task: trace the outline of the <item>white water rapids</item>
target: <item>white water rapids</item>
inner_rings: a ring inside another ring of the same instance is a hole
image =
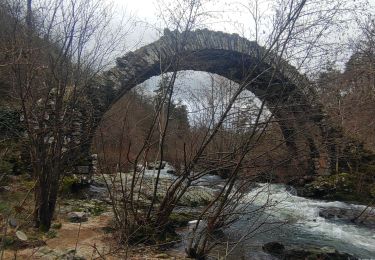
[[[338,220],[334,219],[329,220],[319,216],[320,209],[327,208],[338,208],[351,210],[355,208],[364,210],[365,206],[345,203],[336,201],[332,202],[310,199],[296,196],[292,188],[288,191],[285,185],[279,184],[259,184],[258,187],[252,190],[246,196],[246,200],[251,202],[255,208],[260,207],[267,202],[273,206],[267,207],[260,222],[266,217],[271,220],[276,221],[284,221],[288,223],[272,230],[268,233],[261,233],[253,238],[251,243],[254,244],[254,239],[258,242],[264,243],[272,241],[278,241],[284,244],[301,245],[310,245],[320,247],[328,246],[336,248],[338,251],[348,253],[360,258],[371,258],[375,259],[375,230]],[[235,229],[245,230],[246,225],[248,225],[257,218],[253,217],[243,219],[240,223],[236,224],[232,232],[236,232]]]
[[[332,202],[305,198],[297,196],[292,188],[288,188],[284,185],[280,184],[257,184],[245,197],[244,203],[249,204],[248,211],[250,212],[236,222],[226,231],[232,239],[239,239],[247,232],[252,231],[262,222],[268,222],[255,231],[236,249],[232,258],[236,259],[240,257],[259,259],[267,259],[262,253],[254,254],[255,251],[261,252],[261,246],[265,243],[273,241],[278,241],[286,245],[301,246],[332,247],[337,249],[338,251],[348,253],[359,258],[375,259],[375,230],[370,228],[353,224],[335,219],[329,220],[319,216],[319,210],[326,208],[355,209],[365,209],[365,206],[345,203],[336,201]],[[206,187],[211,190],[219,187],[223,181],[217,176],[209,175],[197,181],[194,185]],[[173,179],[177,178],[172,174],[166,172],[171,168],[167,165],[165,169],[161,170],[160,178]],[[146,170],[145,173],[148,177],[155,177],[157,171],[153,170]],[[265,204],[269,205],[263,210],[252,213],[250,213],[259,209]]]

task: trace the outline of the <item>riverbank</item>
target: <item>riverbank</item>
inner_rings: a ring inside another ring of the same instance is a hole
[[[288,252],[293,252],[297,255],[305,254],[317,254],[316,248],[325,248],[324,255],[328,252],[352,256],[359,258],[375,258],[375,244],[374,227],[371,223],[373,217],[367,217],[363,223],[353,223],[348,219],[353,216],[341,212],[350,212],[357,213],[366,210],[362,217],[375,210],[362,205],[346,203],[337,201],[333,202],[299,197],[294,189],[282,184],[257,184],[244,196],[244,203],[251,205],[246,213],[229,227],[221,231],[218,241],[218,245],[209,255],[214,259],[227,255],[227,259],[276,259],[281,258],[264,249],[264,245],[273,242],[281,243]],[[138,244],[127,249],[116,242],[111,221],[113,217],[111,208],[106,199],[106,189],[99,185],[94,185],[86,189],[86,195],[81,194],[79,198],[61,198],[58,203],[57,214],[53,224],[53,229],[47,233],[38,233],[25,223],[18,228],[28,236],[28,241],[24,242],[22,247],[16,247],[19,242],[15,236],[15,229],[8,229],[8,236],[13,238],[4,255],[8,259],[13,259],[16,253],[21,259],[29,255],[37,259],[90,259],[94,256],[106,255],[106,259],[123,259],[127,257],[131,259],[185,259],[184,251],[186,239],[189,235],[194,218],[197,214],[182,214],[183,218],[178,214],[174,215],[177,225],[174,226],[180,237],[171,248],[154,245]],[[183,213],[188,211],[192,212],[199,210],[198,203],[204,203],[216,187],[220,186],[223,181],[215,176],[208,176],[196,183],[198,193],[191,192],[185,203],[176,209]],[[20,203],[28,190],[23,186],[32,187],[30,180],[21,176],[15,178],[10,186],[1,193],[2,198],[15,199]],[[174,178],[164,173],[163,178]],[[249,234],[246,240],[242,238],[245,234]],[[303,249],[303,252],[294,250],[297,248]],[[71,213],[78,213],[74,218]],[[27,201],[31,206],[33,201]],[[10,207],[15,207],[14,203]]]

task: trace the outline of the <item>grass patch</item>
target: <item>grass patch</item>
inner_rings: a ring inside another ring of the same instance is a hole
[[[56,229],[61,229],[62,225],[62,223],[53,223],[51,226],[51,228]]]
[[[49,239],[51,239],[57,237],[57,233],[56,230],[49,230],[49,231],[45,233],[45,237]]]
[[[9,204],[1,198],[0,203],[0,214],[4,214],[5,215],[10,213],[11,212],[11,208]]]
[[[93,215],[94,216],[98,216],[105,212],[107,208],[105,204],[103,202],[95,201],[94,200],[94,204],[93,206],[88,208],[89,213]]]

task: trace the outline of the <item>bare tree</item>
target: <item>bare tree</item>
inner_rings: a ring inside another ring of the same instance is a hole
[[[89,145],[87,136],[81,133],[86,132],[89,136],[96,119],[91,109],[92,105],[88,95],[88,88],[99,74],[108,64],[108,56],[117,48],[125,35],[127,27],[112,27],[114,16],[112,7],[97,1],[86,0],[78,1],[29,1],[25,4],[21,1],[9,1],[5,3],[10,11],[9,15],[13,20],[12,33],[8,38],[8,59],[6,67],[9,79],[9,84],[13,87],[12,95],[18,102],[21,113],[21,118],[26,129],[27,142],[32,164],[33,174],[36,180],[35,195],[35,220],[36,226],[44,230],[48,230],[53,216],[60,183],[63,176],[86,158],[75,158],[75,154],[79,154],[85,147]]]

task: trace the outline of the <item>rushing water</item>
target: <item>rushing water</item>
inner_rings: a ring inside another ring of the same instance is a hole
[[[319,211],[323,208],[362,209],[366,206],[350,204],[342,202],[331,202],[297,197],[293,189],[281,184],[258,184],[257,187],[250,191],[245,198],[245,203],[249,203],[248,213],[230,227],[224,232],[228,235],[229,241],[243,241],[234,247],[229,246],[228,248],[220,247],[217,253],[222,255],[223,251],[230,252],[228,259],[275,259],[262,251],[262,245],[268,242],[277,241],[287,246],[291,246],[295,248],[322,247],[329,247],[337,249],[340,252],[344,252],[360,258],[371,259],[375,259],[375,230],[341,221],[337,220],[328,220],[319,216]],[[263,205],[268,205],[262,210],[258,210],[265,206]],[[247,233],[249,237],[244,237]]]
[[[366,206],[350,204],[342,202],[332,202],[310,199],[297,196],[295,191],[291,188],[281,184],[259,184],[244,197],[244,203],[249,205],[246,214],[229,228],[225,232],[231,241],[242,240],[236,247],[221,248],[221,250],[231,251],[229,258],[236,259],[273,259],[272,257],[262,252],[261,246],[267,242],[278,241],[287,246],[302,247],[310,246],[321,247],[332,247],[341,252],[345,252],[360,258],[375,259],[375,230],[341,221],[337,220],[328,220],[319,216],[319,211],[323,208],[362,209]],[[223,180],[216,176],[208,175],[195,182],[195,185],[210,188],[219,188]],[[172,179],[176,178],[174,175],[167,173],[169,166],[160,172],[162,178]],[[148,170],[146,175],[155,177],[155,171]],[[180,245],[180,250],[183,246],[184,245]],[[244,237],[247,233],[248,237]]]
[[[242,251],[247,247],[259,245],[272,241],[279,241],[286,245],[311,245],[320,247],[327,246],[336,248],[339,252],[345,252],[361,258],[375,258],[375,230],[335,220],[328,220],[319,216],[319,210],[322,208],[329,208],[334,207],[346,209],[354,209],[352,208],[364,209],[363,205],[355,205],[342,202],[331,202],[309,199],[296,196],[292,189],[287,190],[286,185],[276,184],[260,184],[259,186],[248,193],[246,197],[247,201],[251,201],[254,208],[260,207],[267,203],[273,205],[265,209],[262,217],[258,220],[255,214],[249,218],[244,217],[233,226],[229,231],[230,233],[241,234],[241,230],[246,230],[246,227],[252,224],[256,221],[260,223],[266,219],[272,224],[264,225],[255,237],[241,244]],[[263,233],[264,231],[273,227],[271,231]],[[279,224],[283,222],[287,224]]]

